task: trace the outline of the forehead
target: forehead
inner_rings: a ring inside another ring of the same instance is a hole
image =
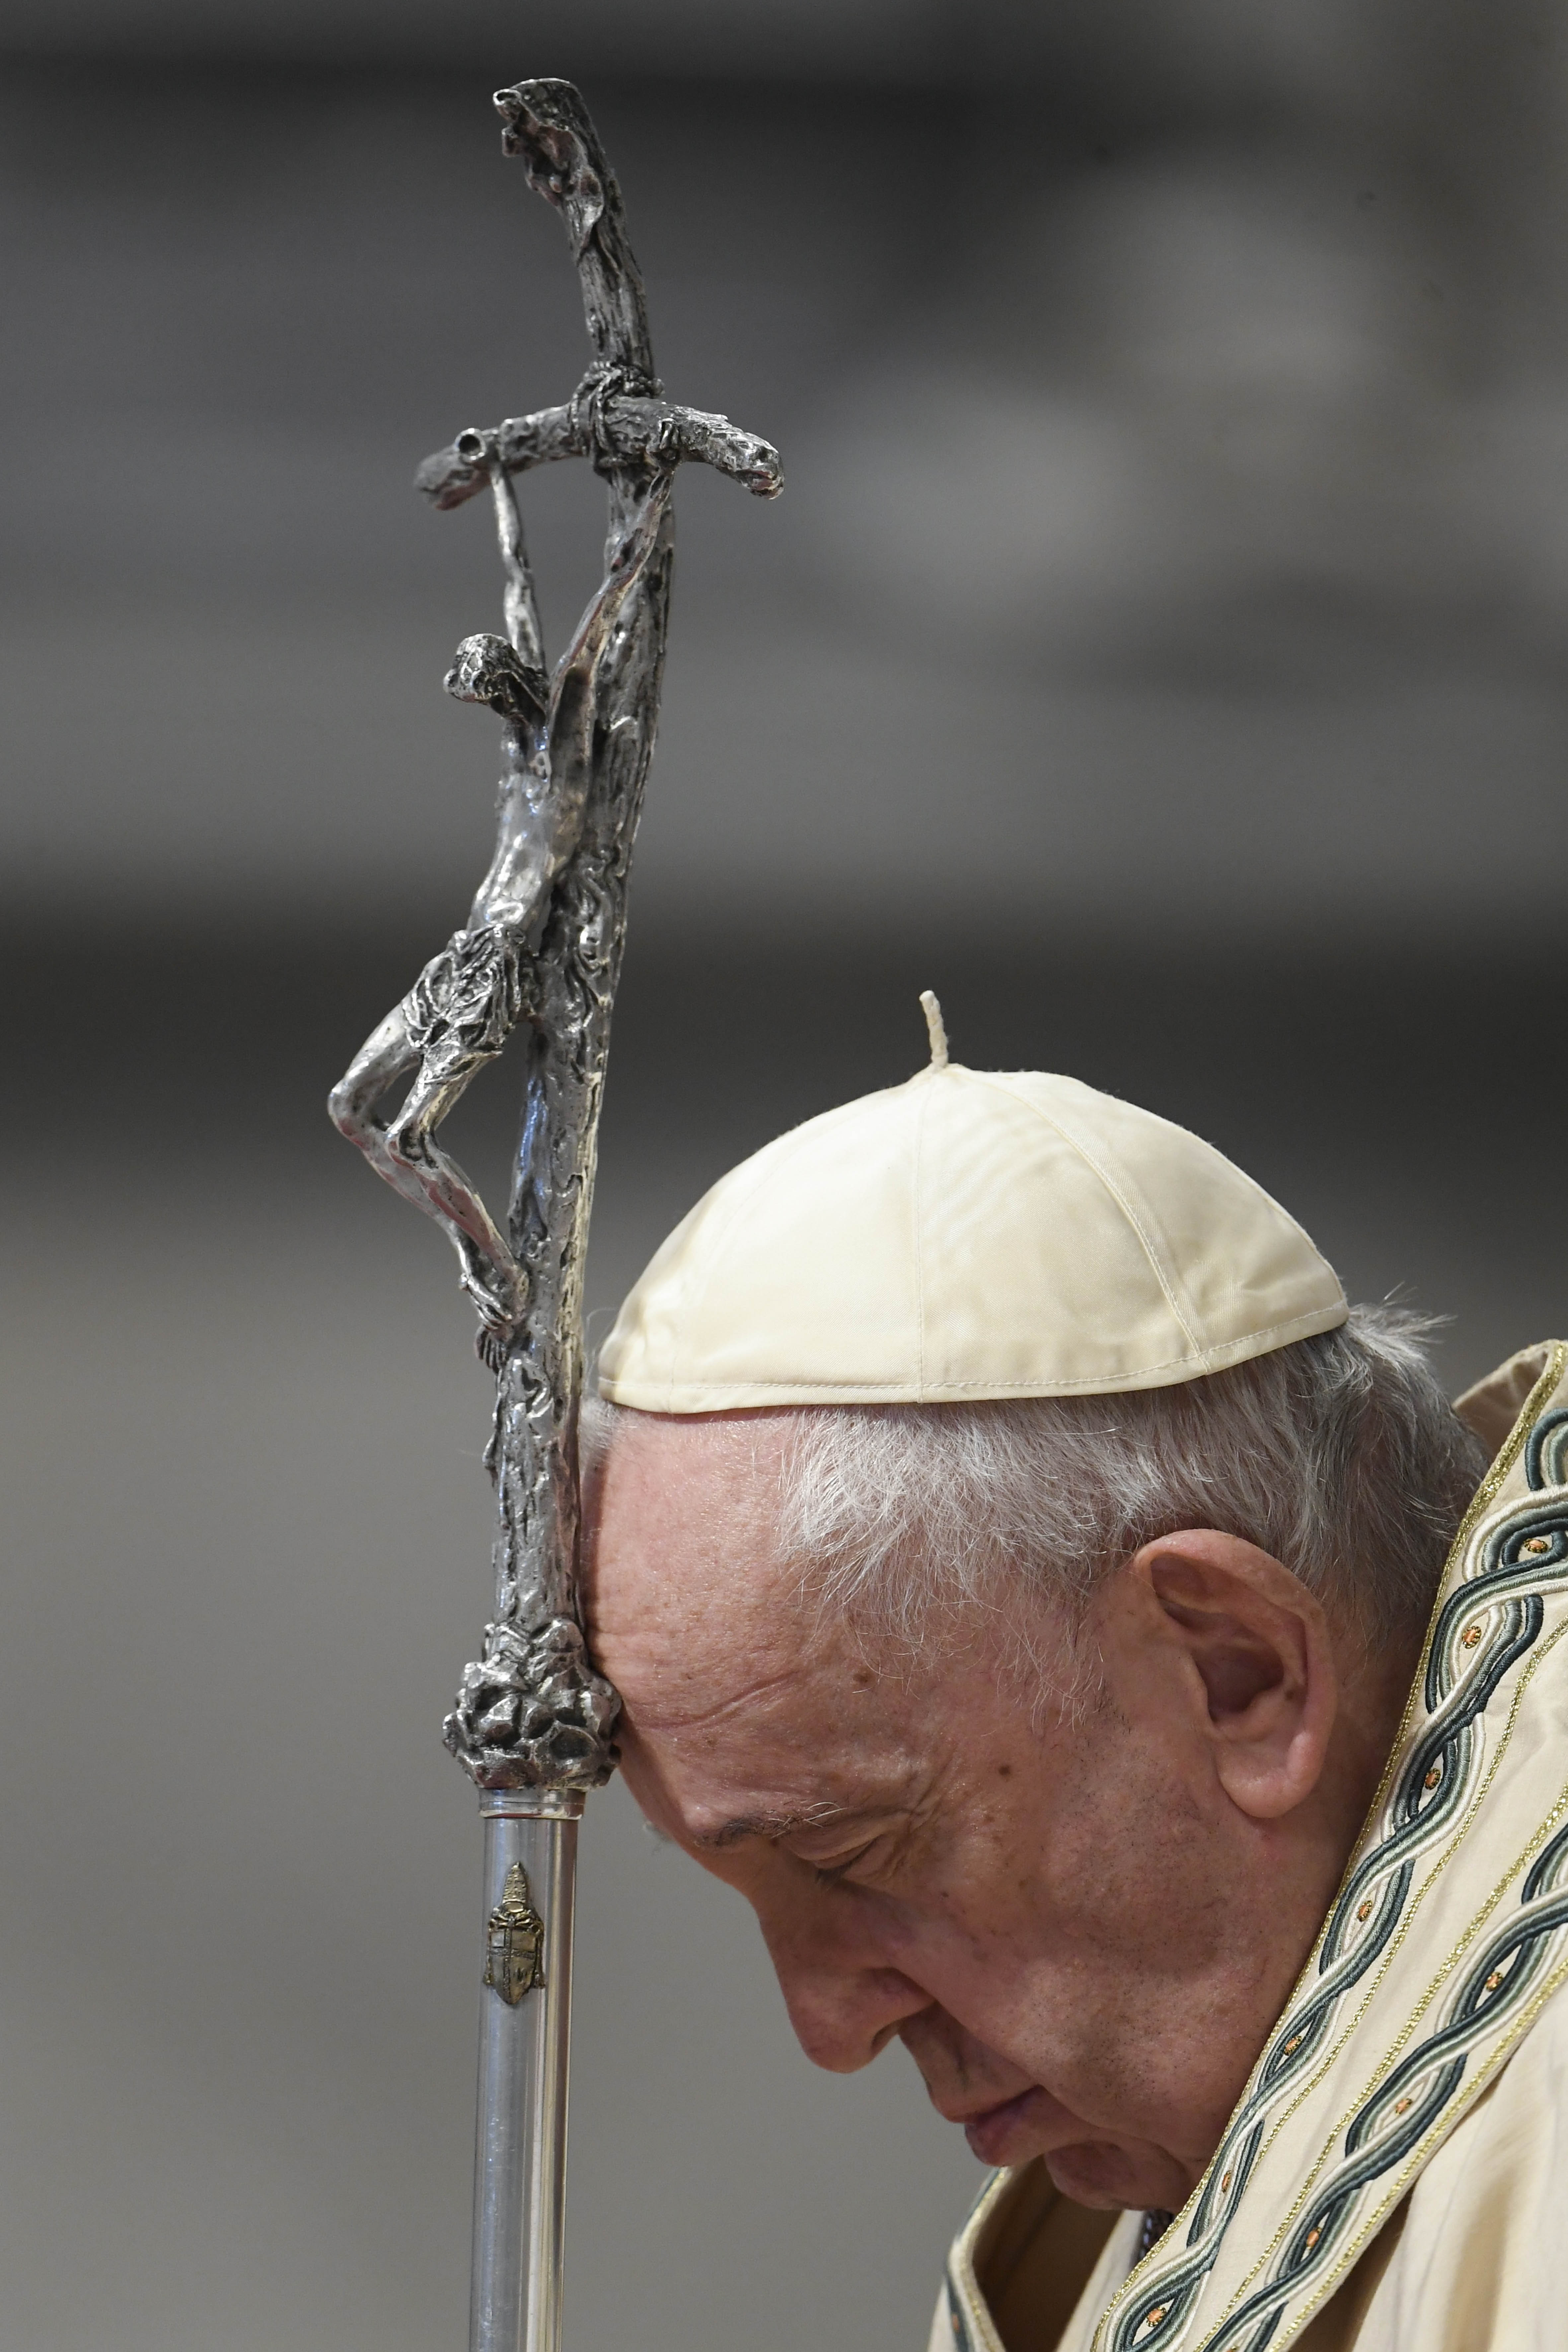
[[[784,1433],[777,1416],[676,1417],[624,1412],[616,1417],[612,1442],[586,1494],[585,1560],[588,1602],[596,1620],[617,1625],[633,1614],[639,1622],[688,1614],[719,1601],[728,1609],[761,1605],[790,1584],[777,1559],[774,1532]]]
[[[663,1713],[700,1701],[706,1708],[763,1692],[800,1672],[812,1642],[810,1613],[802,1604],[797,1579],[778,1560],[773,1528],[784,1433],[775,1418],[753,1416],[693,1419],[627,1414],[617,1419],[614,1441],[589,1493],[584,1553],[584,1604],[591,1646],[628,1702],[649,1709],[657,1694]]]
[[[839,1619],[824,1619],[801,1589],[798,1570],[778,1559],[773,1527],[785,1431],[775,1415],[685,1420],[628,1415],[623,1420],[590,1500],[584,1592],[590,1641],[596,1661],[621,1691],[632,1731],[674,1738],[689,1752],[767,1753],[781,1766],[793,1751],[817,1757],[883,1748],[906,1710],[906,1677],[879,1670],[885,1663]]]
[[[585,1618],[593,1655],[624,1698],[623,1756],[640,1803],[695,1843],[723,1843],[739,1822],[899,1809],[977,1742],[1000,1753],[1029,1737],[988,1634],[974,1623],[950,1626],[921,1654],[816,1606],[793,1563],[779,1560],[773,1529],[791,1415],[739,1415],[691,1420],[628,1414],[617,1421],[615,1441],[590,1497],[584,1569]]]

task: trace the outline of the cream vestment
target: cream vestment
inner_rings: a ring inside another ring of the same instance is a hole
[[[1552,1343],[1518,1357],[1458,1406],[1497,1452],[1447,1562],[1421,1669],[1377,1800],[1319,1941],[1193,2200],[1140,2261],[1141,2215],[1110,2221],[1058,2199],[1039,2164],[994,2179],[955,2246],[937,2322],[935,2352],[1568,2352],[1568,2292],[1557,2283],[1558,2231],[1568,2232],[1568,1348]],[[676,1415],[810,1404],[932,1404],[1147,1391],[1216,1372],[1344,1324],[1348,1310],[1336,1276],[1287,1213],[1209,1145],[1166,1121],[1059,1075],[977,1072],[951,1065],[931,999],[932,1065],[913,1079],[813,1119],[729,1172],[674,1232],[628,1296],[600,1358],[600,1393],[620,1407]]]
[[[1568,2346],[1568,2296],[1558,2268],[1568,2223],[1568,1346],[1554,1342],[1525,1352],[1459,1403],[1470,1423],[1493,1442],[1524,1400],[1461,1528],[1435,1606],[1426,1650],[1378,1798],[1310,1961],[1259,2058],[1207,2173],[1184,2210],[1140,2262],[1141,2215],[1094,2216],[1056,2196],[1039,2163],[994,2176],[954,2247],[932,2336],[940,2352],[1563,2352]]]

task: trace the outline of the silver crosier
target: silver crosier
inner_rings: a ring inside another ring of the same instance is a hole
[[[579,1618],[577,1427],[583,1380],[582,1288],[612,1008],[621,963],[632,848],[656,731],[672,572],[672,475],[681,460],[701,459],[770,499],[783,485],[777,451],[723,418],[668,403],[656,378],[643,287],[628,244],[620,194],[578,91],[563,80],[531,80],[496,93],[504,148],[563,218],[582,287],[594,361],[565,404],[460,436],[420,467],[416,485],[438,509],[491,491],[504,573],[504,634],[466,637],[445,680],[449,694],[491,708],[503,721],[496,850],[466,920],[363,1045],[331,1097],[331,1119],[387,1181],[447,1231],[479,1320],[478,1347],[498,1384],[487,1462],[498,1502],[495,1612],[446,1724],[446,1743],[479,1788],[484,1827],[485,1927],[469,2352],[559,2352],[575,1830],[585,1793],[611,1774],[618,1698],[588,1660]],[[586,456],[608,485],[609,528],[604,580],[552,673],[547,667],[513,477],[547,459]],[[443,1120],[514,1030],[521,1032],[525,1095],[504,1231],[438,1137]]]

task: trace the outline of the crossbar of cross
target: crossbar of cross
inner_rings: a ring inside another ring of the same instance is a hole
[[[500,1393],[489,1461],[500,1507],[496,1615],[481,1659],[467,1670],[447,1740],[480,1786],[592,1784],[608,1769],[606,1696],[585,1671],[574,1624],[575,1424],[581,1377],[581,1282],[608,1027],[624,935],[626,877],[655,730],[669,594],[671,472],[682,460],[707,462],[766,498],[783,487],[777,450],[724,419],[665,401],[655,379],[645,294],[627,237],[619,192],[580,96],[569,83],[541,79],[497,92],[505,150],[522,158],[531,184],[563,214],[581,278],[594,362],[570,403],[486,430],[471,428],[420,467],[417,484],[438,508],[491,490],[505,573],[507,635],[465,638],[445,682],[457,698],[489,705],[504,720],[497,848],[466,920],[371,1036],[333,1094],[332,1117],[387,1181],[441,1224],[454,1244]],[[513,477],[531,465],[574,454],[589,457],[609,482],[611,534],[605,577],[552,677],[548,677]],[[443,1120],[521,1022],[531,1032],[525,1110],[505,1231],[437,1136]],[[380,1107],[401,1081],[406,1089],[393,1111]]]
[[[761,497],[773,497],[783,485],[779,457],[771,445],[734,425],[729,418],[653,398],[620,394],[605,404],[595,430],[583,402],[575,401],[503,422],[489,433],[471,429],[424,461],[416,476],[416,486],[437,509],[446,510],[461,505],[489,487],[488,452],[492,448],[509,475],[568,457],[595,457],[619,467],[648,467],[691,460],[706,463]]]
[[[646,306],[616,182],[578,91],[565,81],[536,79],[495,93],[506,152],[521,157],[531,185],[563,214],[582,287],[594,361],[569,403],[488,430],[469,429],[420,467],[417,486],[441,509],[490,489],[503,566],[505,633],[464,638],[445,681],[450,694],[493,709],[503,723],[497,845],[466,919],[362,1047],[331,1097],[331,1117],[382,1177],[447,1233],[479,1320],[479,1349],[498,1383],[488,1462],[497,1497],[495,1612],[445,1725],[447,1744],[481,1790],[491,1940],[526,1912],[539,1931],[529,1970],[490,1969],[483,2008],[470,2352],[555,2352],[559,2342],[567,2031],[575,1823],[584,1791],[609,1777],[618,1698],[588,1661],[578,1605],[579,1491],[576,1436],[583,1381],[582,1291],[610,1022],[624,947],[627,876],[657,721],[672,576],[672,475],[681,461],[705,461],[766,498],[783,487],[778,452],[721,417],[666,402],[655,373]],[[514,478],[531,465],[586,456],[607,481],[610,522],[605,576],[552,673],[547,667]],[[525,1037],[524,1103],[505,1223],[493,1215],[438,1132],[479,1070],[499,1056],[515,1028]]]

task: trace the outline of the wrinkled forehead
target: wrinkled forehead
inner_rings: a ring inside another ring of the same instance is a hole
[[[724,1840],[726,1823],[759,1817],[826,1817],[903,1785],[911,1769],[910,1695],[876,1669],[845,1622],[823,1615],[802,1592],[797,1569],[780,1559],[773,1528],[787,1417],[770,1414],[668,1418],[628,1413],[616,1419],[614,1441],[590,1486],[584,1584],[585,1619],[595,1662],[618,1688],[626,1712],[621,1737],[654,1774],[685,1833]]]
[[[751,1654],[797,1648],[803,1633],[795,1575],[779,1559],[775,1530],[787,1416],[770,1413],[673,1417],[622,1411],[588,1448],[584,1495],[584,1607],[595,1652],[636,1646],[639,1653],[674,1639],[718,1654],[739,1643]]]
[[[931,1643],[919,1656],[838,1609],[825,1609],[795,1559],[781,1556],[775,1523],[797,1410],[694,1417],[618,1413],[587,1497],[584,1613],[595,1662],[620,1691],[626,1711],[623,1738],[655,1773],[689,1831],[761,1811],[793,1815],[894,1801],[943,1748],[954,1722],[994,1708],[1013,1715],[984,1642]]]

